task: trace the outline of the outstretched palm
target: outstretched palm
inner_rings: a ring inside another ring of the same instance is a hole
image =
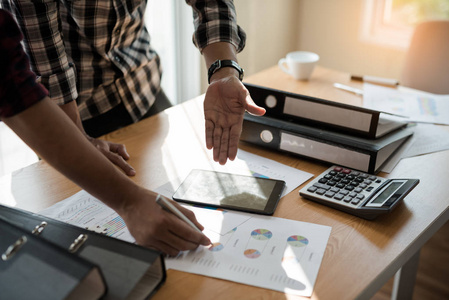
[[[236,77],[231,76],[212,82],[209,87],[206,93],[204,103],[204,107],[206,135],[206,145],[208,149],[213,149],[213,158],[221,164],[225,164],[228,158],[234,160],[237,153],[238,144],[241,132],[244,112],[247,111],[255,115],[263,115],[266,111],[259,106],[255,105],[244,85],[236,78]]]

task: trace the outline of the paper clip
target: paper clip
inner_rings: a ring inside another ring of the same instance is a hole
[[[74,253],[84,244],[88,237],[88,235],[86,234],[80,234],[74,241],[70,246],[68,250],[69,252]]]
[[[18,251],[27,241],[27,240],[26,236],[22,236],[22,237],[18,239],[15,243],[9,246],[5,252],[6,253],[3,253],[1,257],[3,261],[7,261],[8,260],[15,255]]]
[[[47,222],[43,221],[42,220],[41,224],[38,225],[33,229],[32,234],[36,235],[40,235],[45,228],[45,227],[47,224]]]

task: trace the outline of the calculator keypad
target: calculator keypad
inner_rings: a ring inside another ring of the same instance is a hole
[[[386,179],[347,168],[337,166],[333,166],[316,178],[310,183],[306,187],[303,192],[327,201],[336,202],[346,206],[357,207],[366,201],[366,200]]]

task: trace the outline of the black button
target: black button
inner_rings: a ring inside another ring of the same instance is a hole
[[[319,189],[315,192],[320,195],[322,195],[326,193],[326,190],[319,188],[321,189]]]
[[[327,183],[328,179],[322,178],[321,179],[320,178],[318,182],[320,183],[324,183],[322,184]]]
[[[325,193],[326,198],[327,197],[331,198],[336,194],[334,192],[328,191]]]
[[[312,186],[308,188],[307,191],[312,193],[316,191],[318,188],[313,186]]]
[[[336,195],[335,195],[333,199],[338,200],[342,200],[344,197],[344,195],[340,193]]]

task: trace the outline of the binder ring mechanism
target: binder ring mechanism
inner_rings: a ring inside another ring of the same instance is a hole
[[[40,235],[43,230],[44,230],[46,225],[47,225],[47,222],[43,221],[42,221],[40,225],[38,225],[33,229],[32,234],[36,235]]]
[[[3,261],[6,261],[12,258],[27,241],[27,237],[26,236],[22,236],[13,244],[8,247],[1,257]]]
[[[80,234],[73,242],[70,246],[68,250],[69,252],[74,253],[84,244],[88,237],[88,235],[86,234]]]
[[[73,242],[69,247],[68,251],[72,253],[74,253],[78,251],[79,249],[84,243],[87,240],[88,236],[87,234],[80,234]],[[36,235],[40,235],[43,231],[47,225],[47,222],[43,221],[33,229],[32,234]]]

